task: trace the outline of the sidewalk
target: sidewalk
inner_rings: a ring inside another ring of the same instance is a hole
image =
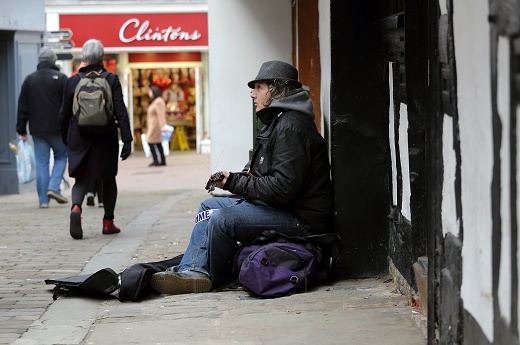
[[[44,283],[44,279],[72,276],[108,267],[118,272],[134,263],[161,260],[182,253],[188,243],[198,202],[209,196],[203,188],[210,173],[208,155],[176,151],[167,158],[168,167],[147,168],[151,160],[138,153],[121,163],[118,178],[119,193],[114,222],[123,229],[117,236],[101,235],[102,208],[84,206],[83,218],[84,238],[80,241],[71,239],[68,230],[70,204],[61,205],[51,202],[49,209],[39,209],[34,186],[24,185],[20,194],[0,197],[0,344],[267,344],[426,344],[423,329],[417,326],[414,316],[404,297],[394,292],[393,284],[383,279],[349,280],[318,288],[310,292],[277,299],[252,299],[243,291],[167,296],[153,296],[137,303],[84,298],[62,297],[53,302],[51,286]],[[70,188],[62,193],[70,198]]]

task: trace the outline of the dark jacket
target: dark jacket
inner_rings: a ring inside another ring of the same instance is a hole
[[[76,74],[67,80],[65,87],[60,117],[61,133],[63,141],[68,147],[69,169],[69,175],[73,177],[84,176],[86,172],[84,169],[77,169],[82,160],[87,168],[89,177],[98,177],[113,176],[117,175],[119,154],[119,141],[117,128],[119,127],[120,134],[122,142],[131,142],[133,139],[127,110],[124,103],[121,85],[117,75],[110,73],[106,78],[111,88],[114,107],[114,115],[115,121],[112,126],[111,131],[107,134],[85,134],[80,132],[75,119],[72,113],[72,109],[75,89],[80,80],[80,76]],[[87,73],[94,70],[99,71],[105,71],[102,65],[90,65],[80,69],[80,72]]]
[[[251,203],[258,205],[267,205],[286,210],[298,218],[311,233],[333,232],[332,225],[334,204],[332,186],[330,178],[330,168],[326,143],[314,124],[314,114],[312,108],[312,103],[307,92],[300,88],[291,95],[281,100],[276,100],[267,108],[261,110],[256,114],[265,125],[257,139],[249,168],[253,176],[247,176],[235,173],[231,173],[224,188],[232,193],[242,196]]]
[[[23,82],[18,101],[18,111],[16,129],[18,134],[23,135],[27,135],[27,124],[29,121],[29,130],[31,135],[39,137],[52,136],[60,135],[59,120],[60,109],[62,102],[62,96],[67,76],[59,71],[58,67],[53,62],[40,62],[37,67],[36,71],[28,75]]]

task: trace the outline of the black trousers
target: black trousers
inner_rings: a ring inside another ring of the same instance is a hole
[[[116,203],[117,195],[117,190],[116,177],[114,176],[102,178],[103,190],[103,199],[102,197],[104,208],[104,219],[110,220],[114,220],[114,212]],[[72,206],[77,205],[82,209],[82,204],[85,196],[88,191],[89,185],[91,179],[87,176],[82,177],[76,177],[74,185],[73,185],[71,194],[72,200]]]
[[[161,143],[151,143],[153,144],[149,144],[151,153],[153,158],[153,163],[157,165],[164,165],[166,164],[165,159],[163,148]],[[158,151],[160,158],[160,162],[158,159],[157,151]]]

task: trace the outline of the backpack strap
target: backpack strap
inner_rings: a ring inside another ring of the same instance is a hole
[[[88,73],[82,72],[78,72],[78,76],[79,74],[81,78],[90,77],[88,78],[94,79],[98,77],[102,77],[102,78],[106,79],[110,72],[106,71],[98,71],[92,70],[94,71],[89,71]]]
[[[303,245],[314,253],[320,263],[322,260],[322,249],[326,248],[330,248],[330,253],[333,265],[335,265],[343,248],[343,243],[340,237],[337,233],[329,233],[305,236],[306,237],[294,237],[288,236],[273,230],[267,230],[250,244],[266,244],[272,242],[290,242]]]
[[[266,230],[257,238],[250,244],[260,245],[274,242],[287,243],[285,242],[295,243],[303,246],[307,249],[313,253],[319,263],[322,261],[322,257],[321,248],[315,244],[306,239],[306,237],[292,237],[278,232],[274,230]]]

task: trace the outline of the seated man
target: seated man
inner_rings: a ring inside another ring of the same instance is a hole
[[[253,156],[249,164],[247,173],[233,173],[223,170],[214,185],[242,198],[215,197],[206,200],[201,203],[189,244],[180,264],[167,271],[153,274],[150,284],[156,291],[167,294],[177,294],[209,291],[223,286],[232,280],[232,271],[230,263],[238,246],[237,242],[248,244],[266,230],[274,230],[289,236],[303,236],[331,232],[334,206],[327,147],[325,142],[315,126],[312,101],[298,80],[298,70],[291,65],[280,61],[268,61],[262,65],[256,78],[248,83],[258,118],[265,125],[256,139]]]

